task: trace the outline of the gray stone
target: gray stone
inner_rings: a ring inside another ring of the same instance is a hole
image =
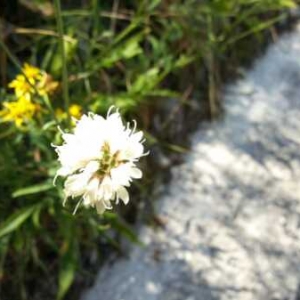
[[[269,300],[295,300],[300,273],[300,87],[300,29],[296,29],[293,33],[281,37],[277,43],[271,46],[263,57],[257,60],[252,69],[246,73],[243,79],[227,87],[224,93],[225,117],[215,122],[203,125],[193,136],[193,145],[183,164],[172,169],[173,176],[167,192],[160,200],[156,202],[158,215],[166,221],[165,228],[155,229],[144,226],[139,232],[140,239],[145,243],[145,247],[131,246],[129,258],[118,260],[114,263],[105,265],[100,271],[94,286],[83,295],[83,300]]]

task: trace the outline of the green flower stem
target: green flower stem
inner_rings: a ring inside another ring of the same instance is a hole
[[[46,94],[42,96],[44,102],[48,108],[50,112],[51,113],[54,120],[56,124],[56,125],[60,125],[59,122],[57,118],[54,110],[50,100],[47,94]]]
[[[62,73],[63,95],[65,107],[65,110],[67,114],[68,118],[68,123],[70,127],[71,121],[69,109],[69,103],[70,103],[69,99],[68,82],[68,78],[67,65],[65,51],[64,43],[63,24],[61,9],[60,0],[54,0],[54,2],[56,14],[57,27],[59,38],[60,49],[62,61],[62,66],[63,68]]]
[[[24,76],[26,80],[35,91],[36,93],[36,87],[31,83],[29,79],[23,71],[22,67],[19,61],[18,60],[12,53],[5,44],[3,40],[0,37],[0,46],[4,51],[12,62],[22,75],[24,75]]]
[[[99,2],[98,0],[94,0],[92,1],[93,17],[93,38],[96,40],[98,37],[99,21]]]

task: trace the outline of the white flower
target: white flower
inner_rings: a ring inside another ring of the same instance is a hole
[[[58,155],[58,159],[61,164],[61,168],[57,172],[56,176],[61,176],[66,177],[64,185],[65,200],[70,197],[80,197],[84,205],[95,207],[100,214],[106,210],[112,208],[112,201],[118,203],[120,198],[126,205],[129,201],[129,195],[127,189],[130,185],[132,179],[137,179],[142,177],[142,171],[136,167],[136,163],[140,157],[145,155],[143,144],[143,133],[140,131],[136,132],[136,125],[134,122],[134,128],[130,128],[129,124],[125,127],[118,112],[111,113],[109,111],[106,119],[98,115],[90,113],[82,116],[80,120],[76,121],[76,125],[73,133],[62,133],[62,137],[65,142],[60,146],[54,146]],[[82,202],[80,201],[77,206]]]

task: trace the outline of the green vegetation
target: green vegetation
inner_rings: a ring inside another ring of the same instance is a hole
[[[100,218],[95,211],[82,209],[73,217],[72,203],[62,208],[63,195],[61,181],[54,187],[52,183],[58,165],[55,152],[50,143],[61,144],[61,138],[56,125],[72,128],[72,117],[90,111],[104,115],[111,105],[118,107],[124,116],[137,119],[139,125],[146,133],[149,147],[160,144],[163,150],[182,152],[183,148],[173,142],[168,130],[170,124],[176,123],[178,111],[191,107],[191,98],[198,98],[200,105],[209,107],[208,112],[214,117],[218,111],[218,91],[223,78],[233,73],[237,66],[253,56],[252,52],[263,45],[265,34],[279,21],[285,19],[288,9],[295,7],[297,1],[287,0],[215,0],[209,1],[189,0],[183,1],[175,0],[77,1],[15,0],[2,3],[0,25],[2,29],[0,51],[1,108],[0,121],[0,299],[52,299],[75,298],[83,284],[82,278],[91,278],[92,274],[107,255],[107,248],[121,252],[120,235],[138,243],[125,219],[134,205],[130,204],[119,213],[107,213]],[[134,198],[138,200],[149,194],[156,177],[145,162],[144,170],[147,176],[133,190]],[[169,109],[165,102],[169,99],[174,99],[175,103],[166,117],[157,128],[154,121],[161,111]],[[7,86],[18,74],[22,74],[13,85],[14,90]],[[25,63],[38,67],[26,71]],[[19,94],[26,89],[26,95]]]

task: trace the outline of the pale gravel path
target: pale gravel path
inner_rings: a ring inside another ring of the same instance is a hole
[[[265,56],[258,60],[254,67],[246,73],[244,79],[228,87],[225,93],[225,117],[221,120],[201,127],[194,136],[192,151],[186,158],[185,163],[173,169],[173,177],[168,193],[157,202],[157,213],[166,220],[166,227],[156,231],[148,227],[141,228],[140,238],[147,244],[146,248],[132,247],[130,258],[117,260],[114,264],[105,266],[100,272],[94,287],[85,294],[83,300],[269,300],[296,300],[296,290],[300,280],[300,29],[296,29],[292,34],[282,37],[277,44],[270,47]]]

